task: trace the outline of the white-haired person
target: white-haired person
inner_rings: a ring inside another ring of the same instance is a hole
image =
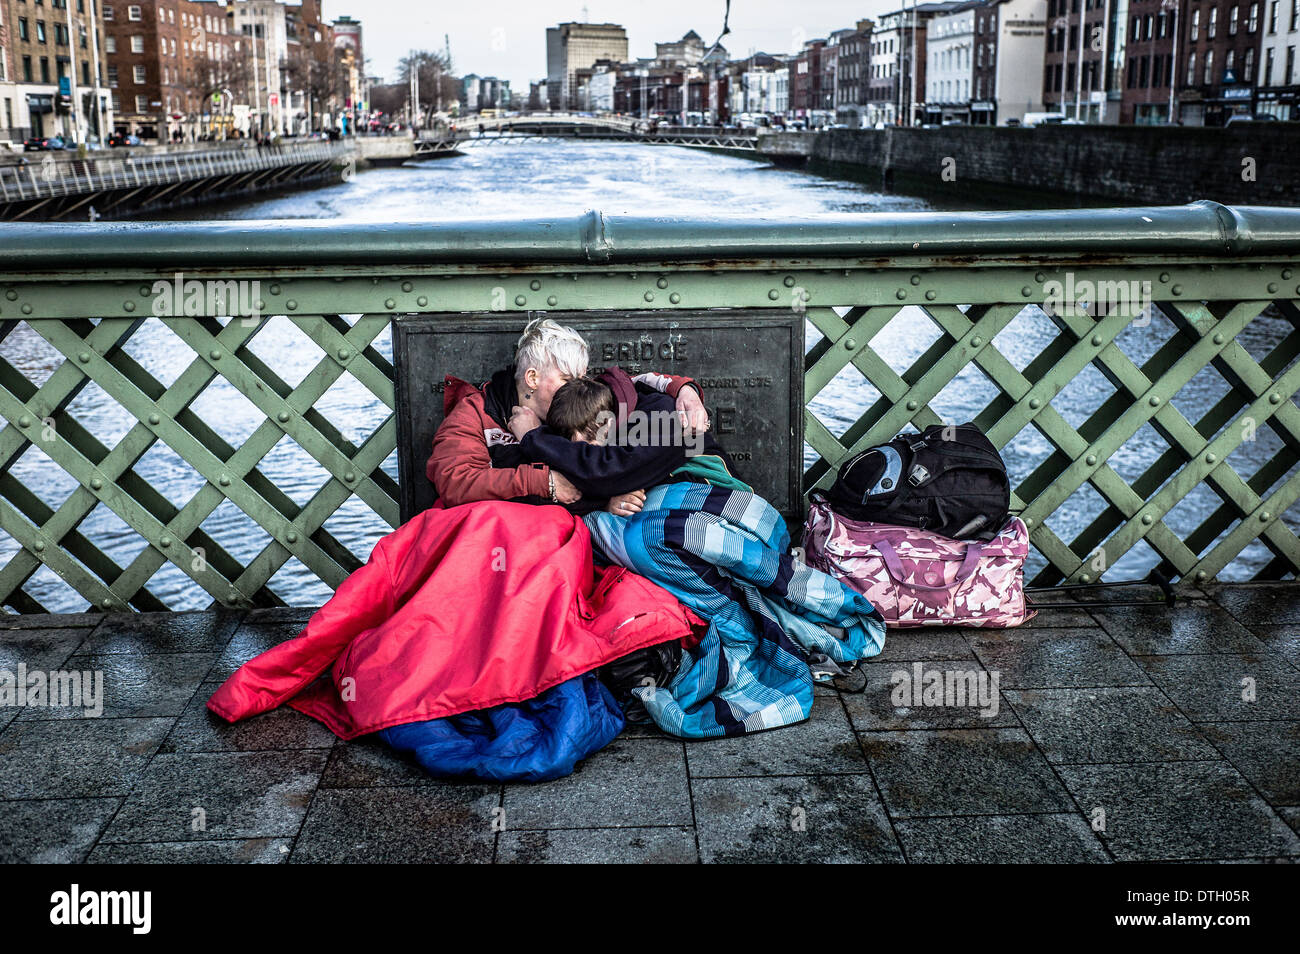
[[[542,464],[532,463],[524,456],[511,429],[512,418],[544,422],[555,391],[569,381],[587,374],[589,355],[588,344],[577,331],[542,317],[529,323],[518,341],[514,365],[499,370],[481,388],[448,375],[444,397],[445,418],[436,433],[426,471],[445,507],[491,499],[547,501],[568,505],[577,503],[583,495],[565,475]],[[671,396],[687,427],[703,431],[707,426],[707,416],[697,384],[687,377],[650,373],[633,379]]]

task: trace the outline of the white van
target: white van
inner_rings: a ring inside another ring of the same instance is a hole
[[[1022,127],[1030,127],[1042,125],[1058,125],[1064,123],[1067,117],[1064,113],[1034,112],[1026,112],[1021,120]]]

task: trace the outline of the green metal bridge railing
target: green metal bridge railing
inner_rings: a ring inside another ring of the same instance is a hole
[[[833,466],[859,448],[941,420],[931,404],[958,376],[974,368],[993,388],[976,420],[999,448],[1033,428],[1051,450],[1014,488],[1044,566],[1036,582],[1093,581],[1102,575],[1093,555],[1103,547],[1109,566],[1141,542],[1155,550],[1166,573],[1185,581],[1209,581],[1256,540],[1271,554],[1259,578],[1285,578],[1300,569],[1300,540],[1281,518],[1300,496],[1300,413],[1293,399],[1300,380],[1300,209],[1236,208],[1200,202],[1187,207],[1000,213],[869,214],[788,221],[733,219],[690,221],[600,215],[532,221],[373,225],[316,222],[11,226],[0,230],[0,342],[24,322],[58,353],[56,365],[40,383],[17,371],[0,343],[0,527],[21,547],[0,571],[0,602],[22,613],[44,609],[23,586],[44,563],[97,609],[167,609],[145,584],[169,561],[219,604],[249,606],[284,602],[266,583],[293,556],[331,589],[360,563],[324,524],[355,497],[391,527],[398,523],[398,487],[381,466],[395,449],[394,370],[375,345],[394,316],[416,313],[524,312],[594,310],[796,309],[820,335],[805,357],[804,405],[845,372],[869,382],[858,421],[838,436],[806,407],[806,439],[818,457],[805,473],[804,490],[827,483]],[[152,314],[153,282],[172,282],[179,272],[186,281],[259,283],[253,318],[210,298],[185,316],[160,319],[193,352],[183,373],[165,386],[124,347]],[[1174,331],[1145,359],[1127,354],[1118,336],[1148,307],[1145,295],[1091,311],[1060,302],[1054,282],[1072,289],[1142,287]],[[312,371],[293,386],[249,345],[268,322],[291,322],[320,349]],[[237,389],[262,416],[252,435],[234,447],[194,410],[195,400],[219,377]],[[293,501],[259,470],[259,461],[287,435],[329,475],[306,504]],[[346,372],[391,410],[379,426],[355,441],[317,403]],[[159,441],[202,478],[201,489],[179,507],[131,469]],[[271,538],[255,559],[242,564],[201,528],[202,521],[229,500]],[[11,465],[33,444],[76,481],[76,491],[54,509],[12,474]],[[873,340],[895,316],[932,325],[939,337],[901,374],[873,347]],[[1055,335],[1028,364],[1011,362],[994,340],[1023,310],[1047,305]],[[92,381],[132,416],[134,425],[110,446],[66,408]],[[121,567],[77,529],[102,504],[142,539],[138,556]],[[1086,419],[1072,427],[1052,399],[1091,367],[1114,388]],[[1136,479],[1123,480],[1110,459],[1148,424],[1168,446]],[[1104,499],[1104,509],[1071,541],[1054,533],[1051,518],[1086,484]],[[1228,459],[1247,437],[1247,425],[1273,430],[1282,448],[1254,474],[1239,474]],[[1229,389],[1193,421],[1172,400],[1207,366],[1226,380]],[[1179,536],[1165,521],[1171,510],[1204,484],[1217,499],[1194,531]],[[1239,339],[1260,315],[1283,319],[1287,329],[1258,360]],[[199,570],[189,556],[200,547],[207,557]]]

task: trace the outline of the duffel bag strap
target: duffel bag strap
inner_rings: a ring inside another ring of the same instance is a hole
[[[876,540],[871,544],[879,551],[888,572],[896,582],[920,589],[931,591],[946,590],[969,579],[975,571],[983,551],[982,543],[974,542],[968,544],[964,558],[955,580],[951,583],[930,584],[918,582],[907,577],[898,554],[892,545],[882,540]]]

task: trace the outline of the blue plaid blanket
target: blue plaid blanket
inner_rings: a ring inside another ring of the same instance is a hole
[[[636,690],[658,727],[671,734],[690,738],[733,736],[799,722],[809,717],[813,700],[813,679],[808,663],[809,654],[821,653],[842,664],[877,655],[883,648],[885,630],[882,617],[865,597],[827,575],[789,557],[790,537],[778,510],[753,493],[685,482],[661,485],[649,491],[642,511],[629,519],[598,511],[585,517],[595,547],[611,562],[625,566],[666,588],[710,624],[701,643],[683,654],[681,666],[669,685]]]

